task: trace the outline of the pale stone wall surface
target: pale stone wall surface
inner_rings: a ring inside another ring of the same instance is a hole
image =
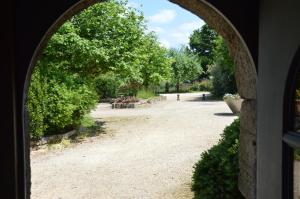
[[[239,188],[243,195],[248,199],[256,199],[256,164],[257,160],[256,149],[256,91],[257,75],[254,62],[247,47],[239,34],[226,19],[211,6],[204,1],[198,0],[170,0],[202,18],[206,23],[212,27],[223,37],[229,48],[229,50],[234,59],[236,69],[235,76],[239,94],[244,100],[241,112],[241,123],[240,146],[239,164],[240,168],[239,181]]]

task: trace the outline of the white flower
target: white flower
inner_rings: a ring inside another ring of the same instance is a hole
[[[239,95],[240,94],[232,94],[226,93],[223,97],[224,101],[226,99],[241,99]]]

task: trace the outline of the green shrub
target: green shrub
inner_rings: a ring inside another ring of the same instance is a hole
[[[239,137],[239,127],[240,123],[238,118],[233,123],[225,128],[219,143],[203,153],[199,162],[195,164],[194,168],[192,188],[195,194],[195,199],[242,199],[243,197],[240,192],[238,188],[238,177],[239,169],[238,165]]]
[[[28,98],[26,104],[29,115],[29,131],[32,139],[38,139],[45,135],[49,135],[63,133],[76,127],[79,125],[84,115],[90,111],[97,103],[97,95],[92,85],[87,81],[82,81],[80,77],[73,76],[66,73],[62,74],[62,72],[53,70],[46,71],[44,67],[38,64],[33,72],[28,93]]]
[[[298,149],[294,149],[294,160],[300,161],[300,150]]]
[[[211,70],[212,80],[212,94],[218,97],[222,97],[224,94],[229,93],[236,93],[237,91],[237,89],[234,75],[234,71],[230,70],[227,68],[223,67],[218,64],[212,66]]]
[[[43,92],[47,87],[48,89],[48,84],[42,82],[41,79],[40,75],[38,73],[34,72],[31,77],[31,83],[30,87],[28,91],[28,97],[26,106],[29,116],[29,130],[31,139],[36,140],[40,138],[40,137],[44,135],[44,131],[47,129],[47,125],[44,121],[45,117],[45,103],[46,103],[44,99],[46,99],[45,92]]]
[[[117,79],[114,74],[110,73],[104,75],[100,75],[95,81],[96,91],[100,98],[115,98],[118,92],[120,86],[120,82]]]
[[[190,85],[189,90],[190,91],[199,91],[199,83],[194,83]]]
[[[145,89],[142,89],[138,91],[137,94],[137,98],[142,99],[149,99],[155,97],[156,95],[154,91],[147,89],[149,90]]]
[[[210,66],[209,70],[208,70],[210,74],[212,77],[212,83],[213,85],[212,94],[216,96],[217,97],[221,97],[226,93],[237,93],[237,89],[235,79],[235,67],[234,62],[224,41],[222,38],[218,38],[215,42],[216,42],[214,64]]]
[[[205,80],[201,81],[198,85],[198,90],[201,91],[211,91],[213,89],[213,85],[211,80]]]

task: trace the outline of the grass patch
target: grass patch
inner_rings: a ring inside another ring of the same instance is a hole
[[[157,96],[154,91],[149,90],[145,89],[142,89],[138,91],[137,94],[137,98],[142,99],[149,99],[153,98]]]
[[[95,126],[95,121],[91,116],[87,115],[86,115],[82,118],[81,122],[81,126],[86,128],[90,128],[94,126]]]
[[[104,122],[99,121],[95,121],[94,119],[89,116],[85,116],[81,121],[81,126],[76,129],[76,133],[67,138],[68,137],[58,138],[52,138],[46,145],[47,148],[51,150],[52,149],[62,149],[68,147],[73,144],[82,142],[83,141],[87,138],[97,136],[101,134],[105,134],[105,130],[103,126]]]

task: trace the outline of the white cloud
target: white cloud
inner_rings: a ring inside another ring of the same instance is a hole
[[[166,23],[170,22],[175,19],[176,15],[176,14],[175,10],[166,9],[162,9],[164,10],[160,10],[157,14],[148,17],[149,21],[149,22],[154,23]]]
[[[164,39],[159,39],[159,41],[161,45],[162,46],[166,48],[170,48],[171,46],[170,42],[168,40]]]
[[[189,33],[187,32],[183,32],[177,31],[173,33],[172,32],[171,37],[173,37],[175,39],[176,43],[183,44],[185,44],[189,42]]]
[[[151,27],[151,26],[147,29],[150,31],[152,31],[158,34],[160,33],[164,33],[166,31],[161,27]]]
[[[189,31],[189,32],[194,30],[197,29],[201,28],[204,24],[205,23],[201,20],[202,21],[198,20],[200,21],[196,20],[198,21],[193,21],[181,24],[179,27],[179,29],[187,31]]]
[[[180,25],[176,28],[173,29],[169,39],[170,40],[174,41],[174,45],[188,44],[190,35],[191,35],[194,30],[202,27],[203,24],[204,26],[204,22],[201,20],[197,21],[193,21],[184,23]]]
[[[139,8],[140,6],[138,3],[131,1],[129,3],[128,1],[127,7],[135,8]]]

